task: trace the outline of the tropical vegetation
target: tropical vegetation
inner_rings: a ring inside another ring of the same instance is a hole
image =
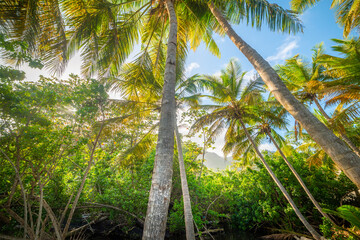
[[[326,53],[321,43],[314,47],[311,62],[304,56],[296,55],[288,59],[282,65],[272,66],[233,30],[232,26],[244,22],[260,30],[264,24],[272,31],[291,33],[302,32],[303,26],[297,13],[263,0],[226,1],[184,0],[130,1],[114,0],[6,1],[0,3],[0,142],[0,239],[93,239],[99,238],[162,239],[185,235],[187,240],[210,238],[233,231],[253,232],[271,239],[360,239],[360,115],[360,71],[360,38],[333,39],[335,56]],[[219,75],[187,75],[185,68],[188,49],[196,50],[202,43],[213,55],[220,56],[220,51],[213,38],[214,34],[227,35],[254,67],[259,75],[249,80],[239,61],[232,59]],[[359,27],[358,1],[334,1],[331,6],[336,7],[338,20],[346,37]],[[232,165],[219,172],[206,166],[207,152],[225,131],[223,153],[232,157]],[[82,76],[71,74],[67,80],[59,77],[65,70],[69,61],[78,51],[82,59]],[[24,65],[53,73],[51,78],[28,79],[26,73],[16,67]],[[293,1],[292,7],[301,12],[318,1]],[[263,143],[272,144],[274,151],[260,149]],[[141,50],[134,58],[127,59],[137,47]],[[109,97],[110,92],[117,92],[120,96],[117,100]],[[201,137],[201,144],[196,144],[193,137]]]

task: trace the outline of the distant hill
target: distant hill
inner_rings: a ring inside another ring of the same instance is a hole
[[[215,171],[225,170],[226,168],[232,164],[232,157],[227,157],[225,161],[224,157],[219,156],[217,153],[213,152],[206,152],[205,155],[205,160],[204,164],[206,167]],[[202,159],[202,155],[199,155],[198,159]]]

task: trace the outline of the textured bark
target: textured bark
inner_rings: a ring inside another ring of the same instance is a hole
[[[354,152],[350,150],[344,142],[334,135],[335,134],[322,123],[302,104],[292,95],[275,71],[266,60],[242,39],[236,33],[231,26],[215,6],[211,2],[208,5],[211,11],[230,39],[245,56],[253,66],[268,87],[270,91],[284,108],[303,126],[316,143],[318,143],[322,148],[332,159],[339,168],[348,176],[350,180],[360,188],[360,158]]]
[[[189,240],[195,240],[195,233],[194,228],[192,211],[190,197],[187,180],[185,167],[182,150],[182,145],[180,136],[178,130],[177,125],[175,125],[175,133],[177,145],[180,174],[182,191],[184,206],[185,230],[186,228],[186,239]]]
[[[177,20],[173,2],[170,0],[166,0],[165,4],[169,14],[170,28],[167,49],[167,56],[165,68],[163,92],[161,107],[160,119],[158,137],[154,167],[146,217],[145,219],[144,228],[142,239],[145,240],[155,239],[159,240],[164,239],[165,235],[168,210],[170,201],[172,183],[173,165],[174,143],[175,117],[175,95],[176,73],[176,59],[177,37]]]
[[[355,144],[350,140],[344,132],[340,131],[340,134],[342,138],[344,141],[345,142],[346,142],[353,151],[360,157],[360,152],[359,148],[357,148]]]
[[[240,116],[238,119],[248,139],[251,143],[262,162],[268,172],[287,200],[293,209],[300,220],[306,228],[316,240],[322,240],[322,238],[316,231],[307,221],[295,204],[290,196],[284,187],[269,166],[253,140]]]
[[[339,130],[341,137],[356,154],[360,157],[360,151],[353,142],[349,139],[345,133],[345,132],[340,129]],[[331,120],[330,116],[327,114],[320,104],[316,98],[314,98],[314,101],[317,106],[319,110],[327,120]]]
[[[305,184],[300,176],[288,160],[276,142],[271,133],[269,129],[267,132],[267,134],[279,152],[283,159],[290,169],[310,199],[319,212],[332,223],[335,225],[336,225],[334,221],[329,217],[329,215],[324,212],[319,204],[313,196]]]

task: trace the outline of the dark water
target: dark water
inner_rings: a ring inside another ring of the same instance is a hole
[[[248,232],[244,232],[228,230],[226,232],[222,233],[212,234],[213,237],[217,240],[257,240],[261,239],[259,235],[258,236],[252,233]],[[181,236],[173,236],[167,239],[180,240],[186,240],[186,239],[185,235]],[[210,239],[212,239],[209,235],[205,234],[206,235],[202,234],[203,238],[207,240]]]
[[[92,240],[128,240],[132,240],[141,239],[142,233],[142,226],[140,225],[134,227],[125,232],[123,229],[109,220],[106,220],[99,223],[95,224],[84,232],[83,239]],[[225,230],[221,232],[212,233],[213,238],[217,240],[259,240],[263,234],[256,234],[249,232],[245,232],[239,231],[229,226],[226,225],[221,227]],[[167,232],[165,239],[168,240],[186,240],[185,233],[177,235],[171,235]],[[213,239],[207,234],[203,233],[202,236],[204,240]]]
[[[231,232],[230,233],[212,234],[213,237],[217,240],[260,240],[261,238],[255,236],[254,234],[246,232],[239,232],[235,233]],[[91,237],[86,239],[97,240],[111,240],[115,239],[128,240],[141,239],[141,236],[137,237],[139,238],[133,237],[129,238],[125,236],[117,237],[92,236],[94,237]],[[166,239],[177,240],[186,240],[186,239],[185,235],[181,236],[171,236],[166,238]],[[203,235],[203,239],[207,240],[212,239],[211,237],[207,235]],[[198,236],[197,239],[199,239]]]
[[[237,233],[231,232],[230,232],[222,234],[214,235],[212,236],[217,240],[257,240],[261,238],[256,237],[254,234],[246,232],[235,232]]]
[[[217,240],[260,240],[261,235],[248,232],[244,232],[232,230],[227,230],[226,232],[218,233],[212,233],[213,238]],[[100,234],[96,234],[88,237],[87,239],[90,240],[116,240],[114,239],[120,240],[118,239],[125,240],[130,240],[141,239],[141,234],[140,232],[135,234],[123,235],[124,234],[119,235],[105,236]],[[186,240],[186,238],[185,234],[181,234],[183,235],[167,235],[165,239],[168,240]],[[206,240],[213,239],[207,234],[203,234],[202,236],[204,240]],[[199,239],[198,236],[197,239]]]

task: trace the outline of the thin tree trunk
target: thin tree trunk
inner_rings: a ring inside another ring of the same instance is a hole
[[[31,206],[30,201],[27,201],[27,205],[28,211],[29,216],[33,216],[32,210]],[[33,217],[31,217],[29,218],[30,224],[30,228],[33,229],[34,229],[34,226]]]
[[[202,128],[203,130],[203,146],[202,155],[200,171],[198,179],[198,184],[197,189],[200,189],[201,187],[201,179],[204,166],[204,163],[206,151],[206,137],[205,133],[206,135],[204,128]],[[195,205],[197,205],[199,200],[199,198],[197,194],[195,200]]]
[[[41,183],[40,176],[39,178],[39,183],[40,197],[39,206],[39,210],[36,226],[35,236],[35,240],[38,240],[39,238],[41,221],[42,216],[43,204],[43,185]]]
[[[59,225],[61,226],[64,219],[66,215],[66,213],[68,209],[74,194],[73,192],[69,199],[66,206],[65,207],[61,215],[61,217],[59,221]]]
[[[336,225],[334,221],[329,217],[329,215],[324,212],[319,204],[313,196],[305,184],[300,176],[288,160],[273,137],[270,130],[268,130],[267,133],[273,143],[279,152],[283,159],[290,169],[292,173],[293,173],[300,184],[312,202],[319,212],[332,223],[335,225]]]
[[[189,240],[195,240],[195,233],[194,228],[192,211],[190,197],[187,180],[185,166],[183,156],[181,139],[179,134],[177,125],[175,125],[175,133],[177,145],[180,174],[182,191],[184,206],[185,230],[186,228],[186,239]]]
[[[27,227],[27,219],[28,215],[27,208],[27,201],[25,189],[22,182],[20,174],[16,166],[15,165],[8,156],[1,148],[0,150],[5,157],[10,163],[14,169],[16,174],[17,179],[18,179],[22,194],[23,198],[24,210],[24,237],[22,238],[26,239],[28,225]],[[8,206],[9,208],[11,207],[9,206]]]
[[[9,208],[6,208],[5,211],[14,219],[19,223],[21,224],[19,225],[25,226],[25,223],[23,218],[21,217],[15,212]],[[27,225],[27,235],[28,235],[30,239],[34,239],[35,237],[35,233],[31,227],[27,224],[26,227]],[[27,239],[26,237],[22,239]]]
[[[76,209],[77,204],[81,194],[87,178],[87,176],[91,168],[93,162],[93,158],[96,147],[97,144],[99,139],[104,125],[104,121],[103,120],[98,133],[94,142],[93,148],[92,148],[89,161],[86,169],[81,183],[76,196],[72,205],[66,224],[62,233],[62,238],[65,239],[71,222],[73,215]]]
[[[213,14],[228,36],[254,67],[268,87],[270,91],[284,108],[298,121],[299,121],[309,134],[322,148],[332,159],[339,168],[348,176],[350,180],[360,188],[360,158],[353,152],[349,149],[345,143],[335,136],[333,132],[322,123],[302,104],[292,95],[275,71],[265,59],[251,47],[241,38],[238,36],[231,26],[214,5],[213,3],[209,3],[208,6]]]
[[[340,134],[342,138],[355,153],[360,157],[360,151],[356,146],[347,136],[343,130],[339,129],[338,129]],[[331,120],[330,116],[328,115],[327,114],[318,101],[316,97],[315,96],[314,101],[317,106],[319,110],[327,120]]]
[[[201,183],[201,178],[204,164],[206,149],[206,138],[205,133],[206,135],[204,128],[203,129],[203,150],[202,157],[201,166],[198,182],[199,187]]]
[[[16,191],[18,184],[18,179],[17,175],[16,175],[11,188],[8,200],[6,204],[7,207],[10,207],[11,205],[12,200]]]
[[[316,105],[324,117],[328,120],[332,119],[331,118],[325,111],[322,107],[318,101],[316,97],[313,98],[315,99],[313,99]]]
[[[47,200],[43,199],[43,204],[44,208],[48,214],[50,219],[51,219],[52,225],[53,226],[56,237],[57,240],[61,240],[63,239],[61,235],[61,227],[58,222],[54,213],[52,210],[52,209],[46,201]],[[36,198],[39,202],[40,201],[39,197],[35,196],[35,200]]]
[[[142,239],[145,240],[155,239],[159,240],[164,239],[165,235],[167,218],[172,185],[173,165],[174,143],[175,117],[175,95],[176,73],[176,59],[177,37],[177,21],[173,0],[166,0],[165,3],[169,16],[170,28],[167,47],[167,56],[165,68],[163,92],[161,107],[160,119],[158,137],[154,167],[146,217],[145,219],[144,228]]]
[[[248,139],[251,143],[266,169],[274,181],[290,204],[293,209],[300,220],[304,225],[306,228],[316,240],[322,240],[322,238],[316,231],[307,221],[295,204],[292,199],[288,193],[269,166],[256,145],[248,131],[244,123],[241,118],[240,116],[238,119],[241,124],[244,131]]]
[[[340,134],[342,138],[344,141],[345,142],[346,142],[353,151],[360,157],[360,151],[358,147],[357,149],[357,147],[347,136],[344,132],[340,130]]]

